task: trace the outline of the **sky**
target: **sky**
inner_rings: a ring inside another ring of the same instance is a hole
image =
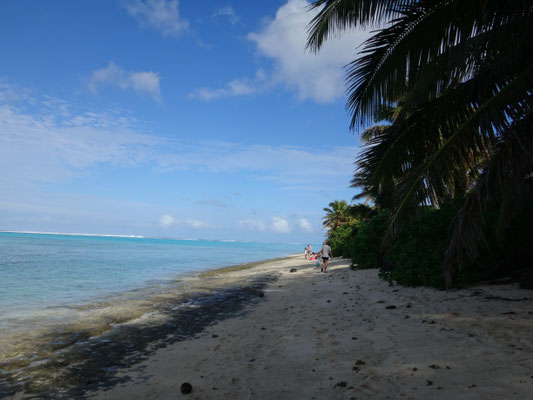
[[[0,188],[0,230],[83,233],[301,243],[322,241],[326,234],[322,227],[323,210],[332,200],[350,200],[358,192],[350,186],[359,143],[357,133],[349,130],[350,119],[345,108],[344,66],[354,58],[367,33],[354,30],[327,42],[318,54],[306,51],[306,26],[317,11],[310,11],[306,0],[254,1],[130,0],[50,1],[10,0],[0,2]]]

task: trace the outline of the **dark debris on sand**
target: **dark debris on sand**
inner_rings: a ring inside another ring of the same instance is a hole
[[[256,278],[246,286],[231,287],[198,294],[187,302],[195,307],[172,307],[156,310],[168,317],[165,323],[154,325],[126,325],[106,335],[105,340],[97,341],[91,340],[82,333],[77,333],[70,347],[59,356],[53,357],[37,371],[32,371],[32,378],[20,381],[14,374],[4,371],[0,376],[0,397],[9,396],[22,391],[25,399],[84,399],[89,391],[105,389],[131,380],[127,377],[116,377],[116,369],[129,367],[145,359],[158,349],[196,336],[211,324],[234,316],[245,311],[245,306],[251,302],[259,301],[259,295],[267,285],[277,279],[274,275],[264,275]]]

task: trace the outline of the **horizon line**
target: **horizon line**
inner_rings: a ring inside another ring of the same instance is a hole
[[[177,240],[182,241],[212,241],[228,243],[251,243],[274,244],[297,245],[301,245],[305,243],[270,242],[256,241],[242,241],[234,239],[213,239],[191,238],[158,237],[156,236],[130,235],[110,234],[77,233],[67,232],[55,232],[33,231],[7,230],[0,230],[0,233],[8,233],[31,234],[37,234],[65,236],[77,236],[100,237],[111,237],[126,238],[149,239]]]

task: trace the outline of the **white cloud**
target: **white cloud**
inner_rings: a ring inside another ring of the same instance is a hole
[[[274,19],[265,24],[261,31],[249,33],[247,37],[255,46],[257,53],[268,60],[268,64],[274,64],[268,72],[261,68],[252,79],[239,78],[232,82],[246,82],[249,91],[241,92],[230,89],[231,82],[222,87],[213,89],[204,88],[196,89],[191,96],[205,100],[211,100],[219,97],[244,95],[252,93],[262,93],[276,86],[281,85],[296,93],[298,99],[302,101],[310,99],[319,103],[328,103],[334,101],[342,96],[345,90],[344,73],[343,67],[356,57],[357,47],[370,35],[362,31],[349,31],[340,38],[333,38],[324,43],[319,53],[313,53],[306,49],[308,24],[318,11],[307,11],[310,4],[307,0],[289,0],[286,4],[279,8]]]
[[[273,216],[275,217],[271,217],[271,221],[270,228],[273,231],[277,233],[285,234],[290,232],[290,227],[288,222],[285,218],[278,216]]]
[[[21,101],[29,102],[33,101],[29,89],[24,88],[14,85],[8,81],[0,78],[0,103],[17,102],[23,102]]]
[[[169,228],[171,226],[175,223],[175,218],[170,215],[166,214],[160,217],[160,223],[161,227],[165,228]]]
[[[109,165],[119,167],[146,167],[163,174],[186,170],[214,173],[244,173],[245,179],[268,181],[275,184],[281,189],[303,192],[317,189],[317,182],[328,182],[327,186],[347,185],[353,174],[353,160],[356,153],[356,147],[323,148],[319,153],[312,147],[257,145],[223,142],[195,142],[187,144],[153,134],[149,135],[136,132],[137,121],[119,110],[88,111],[82,112],[64,100],[35,95],[26,102],[19,100],[11,102],[17,106],[0,102],[0,181],[8,180],[19,185],[23,182],[57,182],[68,181],[99,165]],[[16,91],[8,88],[8,92]]]
[[[306,218],[299,218],[298,220],[298,224],[301,230],[308,233],[312,232],[313,230],[311,225]]]
[[[213,226],[213,225],[207,222],[195,219],[189,219],[184,223],[190,227],[194,229],[198,229],[198,230],[202,229],[206,229],[214,227]]]
[[[357,47],[368,37],[367,33],[360,31],[347,32],[343,37],[327,40],[318,54],[305,50],[307,39],[307,25],[318,11],[308,12],[309,2],[302,0],[289,0],[286,4],[278,9],[275,19],[269,22],[261,31],[249,34],[248,38],[257,46],[257,52],[275,62],[274,80],[296,91],[300,100],[311,99],[321,103],[331,102],[343,95],[345,89],[343,66],[354,59]]]
[[[178,0],[125,0],[122,4],[128,14],[136,19],[140,26],[153,28],[158,31],[164,36],[177,36],[187,29],[189,25],[187,21],[181,18],[178,8]]]
[[[8,106],[0,106],[0,141],[2,145],[0,151],[0,165],[6,169],[4,176],[15,176],[22,180],[28,180],[44,182],[52,182],[71,177],[79,171],[99,163],[134,164],[143,157],[139,154],[129,153],[128,148],[122,145],[144,139],[126,134],[115,135],[113,131],[107,131],[95,128],[89,125],[70,127],[53,120],[51,116],[37,117],[23,113]],[[16,169],[9,169],[10,164]]]
[[[197,143],[193,146],[176,145],[171,152],[157,155],[158,167],[166,171],[197,169],[218,173],[224,173],[242,171],[247,171],[255,176],[257,180],[276,182],[309,190],[317,190],[316,183],[323,181],[327,182],[333,177],[345,177],[347,183],[353,174],[353,162],[356,151],[356,147],[340,147],[322,151],[317,153],[314,149],[291,146],[249,145],[220,142],[218,143]]]
[[[246,95],[250,95],[258,92],[258,88],[256,87],[255,83],[251,83],[245,79],[237,79],[227,83],[225,87],[216,89],[202,88],[198,88],[193,91],[189,97],[207,101],[221,97],[239,96]]]
[[[267,230],[266,225],[263,220],[247,219],[245,220],[241,220],[237,221],[237,225],[239,229],[249,231],[260,231],[262,232]]]
[[[222,16],[228,18],[229,22],[233,25],[237,23],[239,21],[239,17],[231,6],[227,6],[219,9],[213,14],[213,17],[217,17]]]
[[[115,86],[125,90],[131,89],[138,93],[149,95],[157,101],[161,101],[160,78],[158,73],[150,71],[127,71],[110,61],[108,66],[104,68],[92,71],[88,84],[89,90],[93,93],[97,93],[100,86],[105,85]]]

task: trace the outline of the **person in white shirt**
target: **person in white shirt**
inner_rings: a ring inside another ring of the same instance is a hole
[[[329,245],[329,241],[325,241],[321,249],[317,255],[322,257],[323,264],[323,268],[321,268],[321,272],[326,272],[328,264],[329,259],[334,257],[332,253],[331,248]]]

